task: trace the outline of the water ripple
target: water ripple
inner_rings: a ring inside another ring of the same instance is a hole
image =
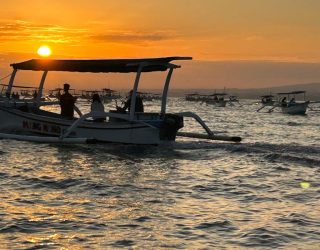
[[[54,145],[0,140],[0,240],[2,249],[112,249],[117,248],[136,249],[269,249],[273,248],[294,249],[307,249],[320,244],[319,206],[320,194],[320,177],[319,116],[312,114],[302,117],[287,116],[280,113],[266,114],[256,112],[257,104],[219,109],[207,105],[193,104],[170,98],[168,109],[175,112],[196,109],[215,131],[228,131],[228,135],[243,136],[243,142],[238,144],[223,142],[179,138],[177,142],[159,146],[144,146],[113,144],[91,145]],[[186,123],[186,131],[204,132],[193,121]],[[89,108],[89,104],[83,104],[83,108]],[[152,103],[147,108],[154,107]]]

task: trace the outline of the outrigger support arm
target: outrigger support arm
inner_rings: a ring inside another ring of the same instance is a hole
[[[193,118],[204,128],[208,135],[213,135],[213,133],[210,129],[199,116],[194,113],[190,112],[180,112],[182,113],[177,113],[175,114],[183,117],[189,117]]]
[[[11,75],[9,82],[8,87],[6,91],[6,96],[10,97],[12,88],[13,86],[14,81],[16,73],[17,73],[17,69],[14,69],[12,74]]]
[[[188,137],[193,138],[204,139],[217,140],[226,141],[239,142],[241,141],[241,137],[233,136],[234,137],[229,136],[219,135],[215,135],[210,129],[199,116],[191,112],[180,112],[182,113],[177,113],[175,114],[184,117],[189,117],[193,118],[204,128],[208,135],[196,133],[182,132],[177,132],[177,136]]]
[[[170,66],[169,72],[168,72],[166,80],[164,86],[162,97],[161,114],[162,116],[165,115],[166,111],[167,96],[170,82],[171,78],[174,68],[176,68],[175,65],[171,65],[173,66]]]

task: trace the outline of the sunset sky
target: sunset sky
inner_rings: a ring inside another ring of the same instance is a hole
[[[320,1],[316,0],[151,0],[119,0],[115,1],[107,0],[63,0],[2,0],[0,11],[0,78],[11,72],[8,64],[38,57],[37,51],[40,46],[45,44],[52,48],[52,58],[128,58],[174,56],[192,56],[194,60],[183,65],[176,79],[174,88],[188,88],[251,87],[255,88],[299,83],[320,82]],[[108,81],[114,87],[128,87],[120,83],[119,77],[111,77]],[[149,87],[161,87],[157,81]],[[97,87],[104,83],[99,82]],[[80,83],[82,88],[84,83]]]

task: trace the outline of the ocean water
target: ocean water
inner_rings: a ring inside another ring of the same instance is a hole
[[[201,103],[186,102],[178,98],[170,98],[167,111],[193,111],[200,115],[212,130],[244,138],[241,144],[183,138],[174,143],[160,146],[143,146],[112,144],[86,145],[57,145],[6,140],[0,140],[0,249],[227,249],[320,249],[320,111],[310,111],[304,116],[293,116],[275,112],[270,113],[256,112],[259,106],[254,100],[244,100],[242,106],[219,108]],[[184,130],[202,132],[201,127],[187,118]],[[146,110],[159,111],[159,102],[147,102]],[[82,110],[88,110],[89,103],[79,103]],[[108,109],[115,103],[109,103]]]

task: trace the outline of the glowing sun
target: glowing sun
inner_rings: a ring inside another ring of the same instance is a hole
[[[43,57],[47,57],[51,55],[51,51],[50,47],[46,46],[41,46],[37,51],[38,54]]]

